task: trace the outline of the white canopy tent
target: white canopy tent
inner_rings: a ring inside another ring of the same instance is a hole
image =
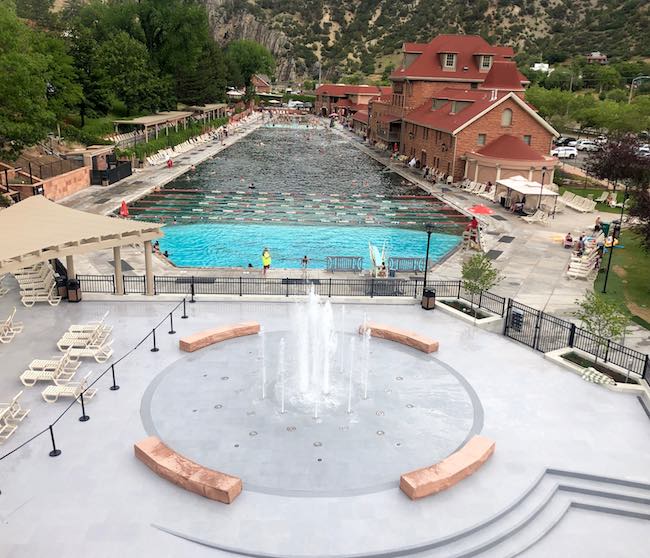
[[[531,181],[519,175],[510,178],[500,179],[496,181],[495,194],[495,202],[505,197],[505,205],[509,206],[513,203],[519,203],[524,201],[524,209],[536,209],[546,202],[548,206],[553,206],[553,213],[555,210],[555,206],[559,193],[535,181]]]
[[[120,247],[125,245],[144,243],[145,251],[146,286],[147,294],[153,294],[152,248],[151,241],[162,236],[161,224],[114,218],[85,212],[63,206],[48,200],[42,196],[32,196],[0,212],[0,274],[13,272],[40,262],[66,257],[66,267],[70,278],[75,277],[73,255],[109,248],[114,249],[116,288],[117,294],[123,294]]]

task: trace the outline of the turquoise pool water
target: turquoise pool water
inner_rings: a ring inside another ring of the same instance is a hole
[[[380,247],[386,243],[390,257],[425,257],[427,236],[423,231],[383,227],[268,225],[247,223],[243,224],[193,224],[163,227],[164,237],[160,241],[161,250],[168,251],[170,260],[179,267],[247,267],[250,262],[256,268],[261,267],[261,254],[264,247],[268,247],[272,256],[272,268],[300,268],[302,256],[307,255],[310,260],[309,268],[324,269],[326,256],[363,256],[364,268],[370,268],[368,242]],[[438,261],[461,241],[458,236],[433,233],[431,238],[430,261]]]

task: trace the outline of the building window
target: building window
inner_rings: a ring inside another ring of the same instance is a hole
[[[492,57],[487,55],[483,55],[481,61],[481,69],[485,70],[489,70],[491,66],[492,61]]]
[[[478,83],[471,83],[470,85],[471,89],[477,89],[478,87]]]
[[[447,68],[454,68],[455,64],[455,54],[451,53],[446,53],[444,57],[444,67]]]
[[[486,143],[486,134],[478,134],[477,143],[479,145],[485,145]]]
[[[508,127],[512,125],[512,118],[513,114],[511,109],[506,109],[502,112],[501,121],[501,126],[504,127]]]
[[[523,138],[524,143],[528,144],[526,145],[531,145],[531,141],[532,139],[531,135],[524,135]]]

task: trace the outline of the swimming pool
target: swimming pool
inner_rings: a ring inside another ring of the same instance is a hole
[[[363,256],[364,268],[370,268],[368,242],[381,249],[385,242],[390,257],[426,257],[427,235],[422,231],[386,227],[271,225],[246,223],[242,224],[219,223],[213,224],[168,225],[163,228],[165,235],[160,241],[161,250],[168,251],[170,260],[179,267],[247,267],[250,262],[256,268],[261,267],[261,254],[264,247],[268,247],[273,259],[272,268],[300,268],[300,261],[305,254],[310,260],[309,268],[318,269],[325,268],[325,256]],[[460,238],[454,235],[435,233],[431,236],[430,261],[434,263],[458,245]]]

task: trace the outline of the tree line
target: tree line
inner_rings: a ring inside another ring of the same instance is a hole
[[[113,114],[121,117],[177,108],[177,103],[192,105],[223,101],[227,86],[249,87],[252,75],[258,72],[272,74],[275,62],[267,49],[253,41],[233,41],[223,49],[211,36],[207,11],[197,0],[69,0],[62,12],[52,13],[53,0],[0,0],[0,91],[0,143],[5,157],[14,156],[27,146],[42,140],[57,123],[74,123],[83,128],[87,119]]]

